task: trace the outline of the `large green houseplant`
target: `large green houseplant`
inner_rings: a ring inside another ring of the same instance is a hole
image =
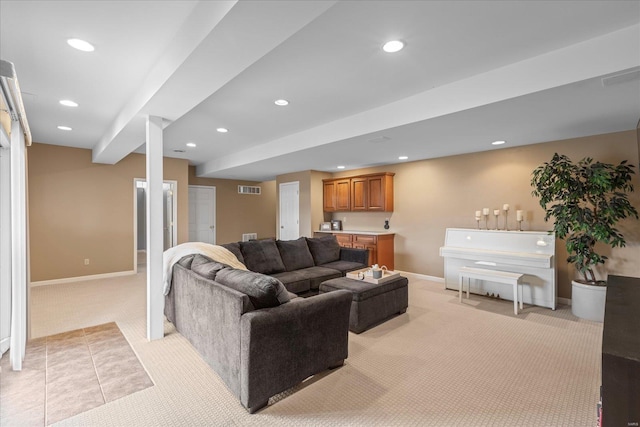
[[[626,244],[624,237],[616,227],[620,220],[630,217],[638,218],[638,211],[631,205],[627,194],[633,192],[632,178],[634,166],[624,161],[617,165],[597,162],[587,157],[574,164],[567,156],[555,153],[551,160],[533,170],[531,184],[534,188],[532,194],[539,198],[539,203],[545,211],[545,221],[554,218],[554,229],[557,237],[565,240],[568,254],[568,262],[573,264],[583,277],[581,283],[593,285],[606,285],[605,281],[596,279],[594,267],[605,262],[607,257],[596,252],[596,243],[600,242],[613,247],[622,247]],[[572,294],[572,306],[576,303],[574,294]],[[581,309],[573,307],[574,313]]]

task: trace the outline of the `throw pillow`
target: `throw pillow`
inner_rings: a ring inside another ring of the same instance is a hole
[[[307,238],[308,246],[316,265],[320,265],[339,260],[340,258],[340,247],[335,236],[330,235],[318,238]]]
[[[272,239],[256,240],[240,243],[240,248],[244,259],[244,263],[247,268],[252,271],[265,274],[272,274],[285,271],[285,267],[283,263],[275,241]]]
[[[289,302],[290,298],[288,293],[282,282],[273,277],[251,271],[239,270],[228,267],[219,271],[216,277],[216,281],[221,284],[248,295],[251,302],[256,309],[274,307]]]
[[[314,260],[308,247],[305,237],[301,237],[296,240],[284,241],[278,240],[276,243],[284,265],[287,271],[292,271],[315,266],[314,265]]]
[[[176,263],[187,269],[191,269],[191,265],[193,260],[195,256],[195,254],[192,254],[184,256]]]
[[[216,276],[219,271],[227,267],[226,265],[219,263],[215,261],[202,262],[196,263],[196,260],[194,256],[194,260],[192,263],[192,271],[208,279],[212,280],[216,280]],[[203,259],[207,259],[206,257],[202,257]]]
[[[237,242],[231,242],[233,243],[228,243],[220,245],[221,246],[225,248],[231,252],[237,257],[240,262],[244,264],[244,259],[242,253],[240,249],[240,244]]]

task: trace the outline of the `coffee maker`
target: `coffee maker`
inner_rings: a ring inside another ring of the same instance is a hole
[[[332,231],[341,231],[342,229],[342,221],[340,220],[331,220],[331,227]]]

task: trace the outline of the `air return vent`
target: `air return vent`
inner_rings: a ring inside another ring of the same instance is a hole
[[[238,188],[238,193],[241,194],[245,194],[260,195],[261,193],[261,187],[257,186],[249,186],[239,185]]]
[[[242,235],[242,241],[245,242],[252,240],[257,240],[257,233],[245,233],[243,234]]]
[[[613,85],[627,82],[635,80],[640,78],[640,70],[634,70],[626,72],[620,73],[602,78],[602,86],[607,87]]]

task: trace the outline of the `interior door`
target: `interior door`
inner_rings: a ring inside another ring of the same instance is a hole
[[[216,244],[215,221],[216,200],[215,191],[215,187],[205,186],[189,186],[189,240],[195,242],[203,242],[212,244]]]
[[[280,203],[279,216],[280,220],[279,239],[282,240],[296,240],[299,236],[299,182],[281,183],[279,187],[279,199]]]

